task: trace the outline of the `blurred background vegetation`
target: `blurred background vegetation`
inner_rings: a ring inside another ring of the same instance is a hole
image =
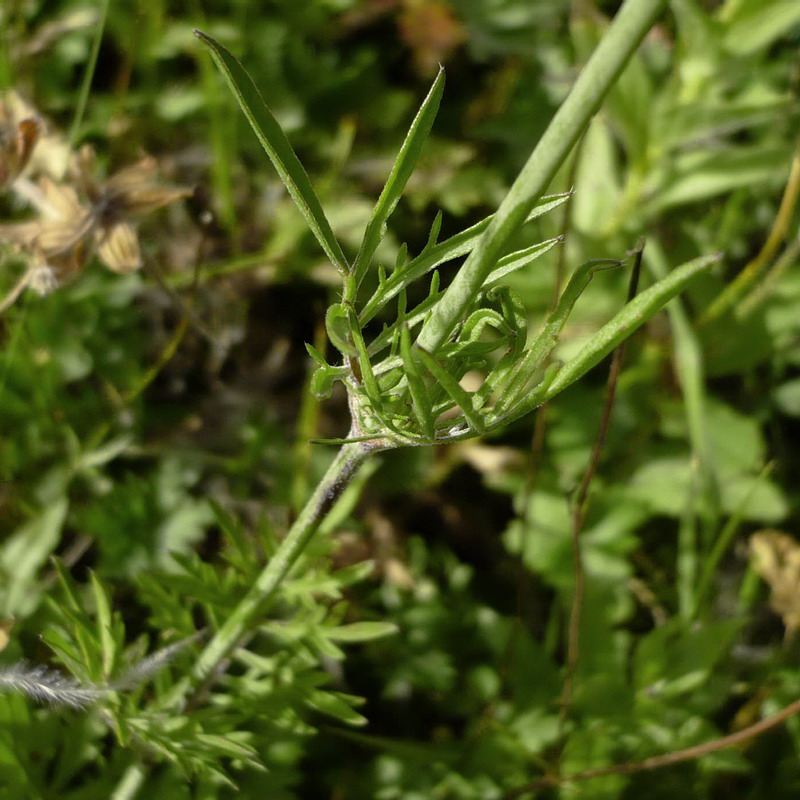
[[[535,320],[547,311],[564,276],[587,258],[620,257],[645,235],[645,281],[695,256],[722,251],[723,264],[639,333],[629,346],[582,536],[586,581],[580,648],[567,706],[563,703],[567,630],[575,583],[569,509],[597,435],[607,370],[604,365],[545,409],[490,440],[385,455],[327,528],[306,576],[289,585],[280,618],[253,662],[232,671],[225,691],[250,700],[225,723],[209,720],[206,735],[229,736],[231,750],[198,736],[204,712],[172,731],[135,711],[158,686],[121,701],[113,734],[100,712],[43,709],[15,694],[0,694],[0,798],[106,798],[121,785],[133,746],[158,764],[146,783],[154,797],[234,797],[225,775],[249,798],[496,798],[545,774],[566,774],[677,750],[738,730],[797,699],[800,572],[798,473],[800,466],[800,240],[796,214],[800,4],[783,0],[672,0],[551,189],[576,191],[571,203],[531,226],[531,242],[565,233],[566,242],[512,280]],[[448,76],[441,112],[379,255],[391,265],[402,242],[418,253],[437,210],[444,210],[443,238],[493,212],[619,4],[569,0],[175,0],[6,0],[0,12],[0,86],[22,96],[48,125],[36,152],[42,172],[58,173],[68,148],[93,147],[96,182],[152,155],[163,186],[186,187],[186,196],[137,221],[142,270],[111,270],[90,253],[44,297],[26,290],[0,319],[0,610],[4,665],[26,660],[92,679],[90,648],[70,661],[70,635],[100,613],[104,591],[118,616],[118,643],[169,642],[221,618],[299,507],[331,454],[308,439],[346,434],[344,397],[319,402],[309,391],[305,341],[324,347],[323,316],[338,283],[193,33],[195,26],[220,39],[247,67],[308,169],[340,241],[355,247],[411,118],[441,62]],[[800,718],[757,740],[661,771],[612,776],[543,789],[537,797],[795,798],[800,790]],[[606,273],[595,280],[571,319],[558,356],[574,352],[624,301],[627,276]],[[30,196],[13,185],[0,196],[3,292],[10,293],[27,267],[9,227],[32,218]],[[348,622],[393,621],[400,632],[341,651]],[[339,694],[368,698],[357,713]]]

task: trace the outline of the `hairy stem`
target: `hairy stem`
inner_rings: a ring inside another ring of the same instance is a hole
[[[517,232],[553,178],[635,50],[664,7],[664,0],[626,0],[575,83],[571,92],[555,115],[476,246],[421,330],[418,341],[419,346],[429,352],[434,352],[445,342],[478,294],[498,259],[503,255],[510,238]]]
[[[373,440],[343,445],[272,557],[229,617],[200,653],[187,678],[175,684],[164,700],[164,707],[186,707],[193,690],[202,689],[212,681],[221,664],[245,637],[258,616],[265,613],[284,579],[298,560],[328,514],[339,499],[358,471],[371,454],[386,447],[386,443]],[[148,766],[137,760],[126,771],[112,796],[112,800],[134,800],[148,775]]]
[[[191,683],[196,686],[202,685],[212,677],[220,664],[234,649],[258,616],[265,612],[287,574],[299,558],[314,535],[322,521],[348,485],[361,465],[376,448],[374,443],[361,442],[343,445],[280,545],[254,583],[222,626],[214,635],[200,654],[190,673]]]

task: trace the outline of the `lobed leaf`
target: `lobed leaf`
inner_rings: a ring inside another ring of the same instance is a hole
[[[491,216],[436,245],[434,232],[437,236],[441,218],[437,215],[428,242],[422,252],[400,270],[393,273],[375,292],[369,299],[360,313],[359,318],[362,324],[369,322],[381,308],[402,290],[441,264],[470,253],[492,220]],[[544,197],[525,219],[527,223],[562,205],[572,197],[572,192]],[[540,245],[534,245],[532,249],[548,243],[547,249],[542,251],[539,256],[551,248],[559,240],[550,240]],[[525,251],[519,251],[500,260],[498,265],[519,255]],[[503,275],[495,275],[493,279],[495,283]]]

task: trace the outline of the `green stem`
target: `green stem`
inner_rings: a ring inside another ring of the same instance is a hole
[[[571,92],[557,112],[494,216],[489,226],[422,328],[417,344],[429,352],[435,352],[448,338],[480,291],[489,273],[503,254],[509,240],[519,229],[579,138],[605,96],[665,5],[665,0],[626,0],[575,83]]]
[[[280,545],[254,583],[225,622],[208,643],[196,661],[190,673],[190,679],[193,685],[201,685],[211,678],[221,662],[230,654],[258,616],[264,613],[284,579],[312,539],[320,524],[354,476],[358,468],[376,448],[374,444],[360,442],[342,446],[337,455]]]
[[[70,132],[69,141],[70,147],[74,148],[77,141],[87,104],[92,82],[94,76],[107,17],[109,0],[102,0],[95,35],[79,92],[76,108]]]
[[[178,682],[164,699],[165,708],[183,706],[192,689],[206,684],[214,675],[219,666],[236,647],[258,616],[265,613],[287,574],[298,560],[320,526],[364,463],[372,453],[385,448],[384,444],[378,445],[373,441],[348,444],[342,446],[287,534],[254,583],[222,626],[203,649],[186,679]],[[148,767],[138,760],[127,769],[113,794],[111,800],[134,800],[148,773]]]

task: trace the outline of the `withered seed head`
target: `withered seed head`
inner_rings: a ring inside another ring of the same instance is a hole
[[[42,270],[42,287],[52,284],[51,278],[61,282],[69,279],[82,269],[93,251],[107,267],[116,273],[127,273],[142,267],[142,258],[134,223],[136,218],[191,194],[190,190],[182,187],[163,187],[156,182],[157,165],[155,159],[146,158],[134,165],[117,172],[104,182],[96,182],[93,176],[94,152],[85,146],[79,153],[73,175],[74,181],[88,202],[82,202],[77,191],[71,186],[43,177],[38,182],[38,203],[39,219],[0,227],[0,239],[16,245],[49,270]]]

